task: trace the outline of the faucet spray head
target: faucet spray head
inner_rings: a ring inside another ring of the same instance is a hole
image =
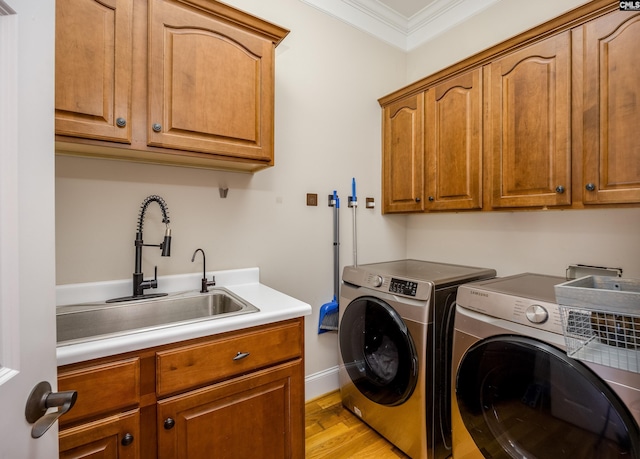
[[[164,239],[161,245],[161,249],[162,251],[161,256],[166,257],[170,256],[171,240],[171,229],[167,226],[165,234]]]

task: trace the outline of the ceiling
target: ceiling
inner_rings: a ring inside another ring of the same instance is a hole
[[[371,34],[388,43],[407,51],[411,50],[501,0],[301,0],[337,18]]]

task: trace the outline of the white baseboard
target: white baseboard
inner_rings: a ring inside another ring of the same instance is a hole
[[[335,366],[307,376],[305,378],[305,400],[308,401],[339,389],[338,366]]]

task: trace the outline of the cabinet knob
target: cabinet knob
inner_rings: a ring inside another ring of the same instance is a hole
[[[161,124],[157,123],[154,123],[152,126],[152,130],[155,132],[161,132],[162,128]]]
[[[565,191],[565,187],[561,185],[558,185],[555,190],[557,194],[563,194]]]
[[[432,202],[434,201],[434,197],[433,196],[429,196],[428,199],[431,203]]]
[[[126,119],[122,118],[123,117],[118,117],[116,120],[116,125],[121,128],[126,126],[126,123],[127,125]]]
[[[596,188],[596,186],[592,183],[588,183],[585,187],[587,191],[594,191]]]
[[[165,430],[169,430],[173,428],[175,425],[175,420],[171,418],[167,418],[164,422],[164,428]]]
[[[421,202],[421,198],[420,197],[416,197],[415,200],[416,204],[417,203]]]
[[[121,441],[121,444],[124,446],[128,446],[132,444],[134,440],[134,436],[129,433],[126,433],[123,437]]]

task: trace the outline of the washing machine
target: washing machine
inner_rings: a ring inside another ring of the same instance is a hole
[[[339,375],[341,396],[344,406],[413,459],[443,459],[451,455],[450,389],[450,363],[454,308],[457,289],[461,283],[494,277],[497,272],[489,269],[415,260],[414,259],[344,267],[339,304]]]
[[[562,277],[526,273],[461,286],[458,292],[453,340],[452,402],[453,459],[505,458],[578,459],[640,458],[640,374],[575,359],[567,356],[559,307],[556,303],[554,286],[565,281]]]

